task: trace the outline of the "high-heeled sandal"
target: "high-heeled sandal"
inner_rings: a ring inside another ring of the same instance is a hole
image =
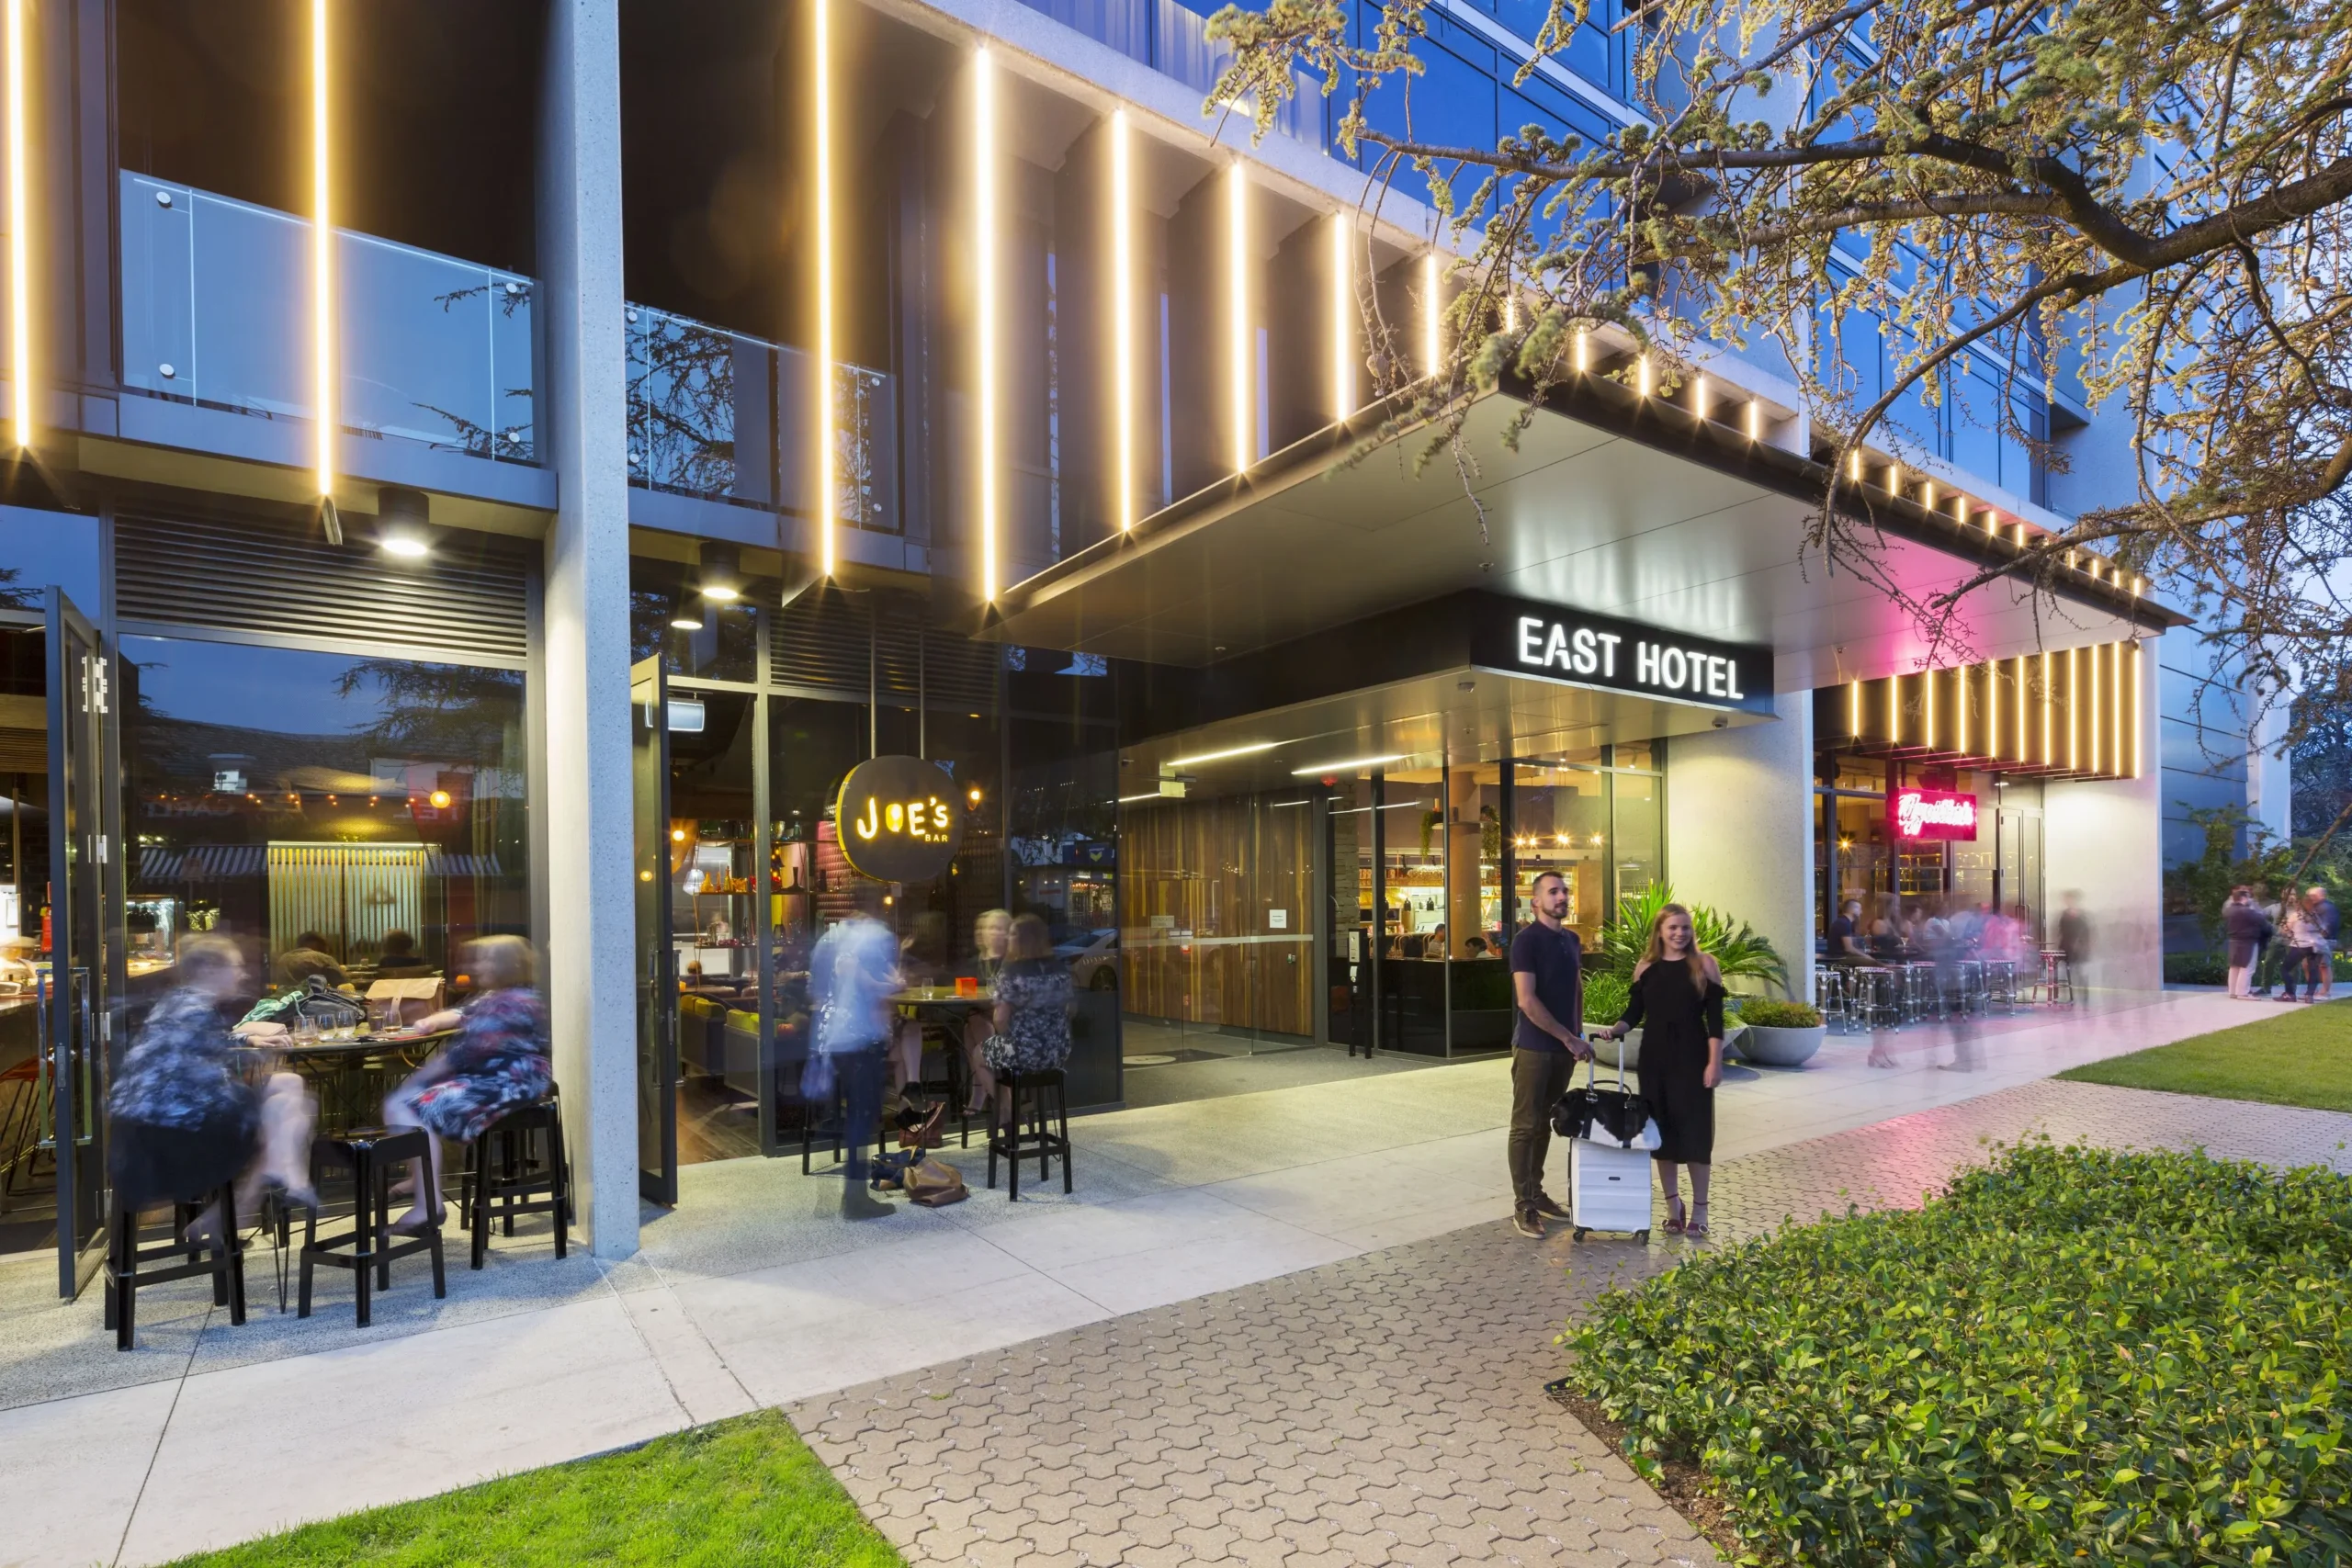
[[[1683,1234],[1687,1228],[1683,1202],[1678,1195],[1668,1199],[1668,1215],[1663,1228],[1669,1234]]]
[[[1705,1239],[1711,1233],[1703,1216],[1707,1206],[1703,1203],[1693,1203],[1690,1221],[1684,1227],[1683,1233],[1686,1236],[1696,1239]]]

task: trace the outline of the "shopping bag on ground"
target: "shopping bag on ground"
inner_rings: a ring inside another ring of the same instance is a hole
[[[958,1169],[942,1160],[927,1156],[909,1166],[902,1179],[906,1192],[911,1201],[924,1206],[938,1207],[964,1201],[969,1194]]]

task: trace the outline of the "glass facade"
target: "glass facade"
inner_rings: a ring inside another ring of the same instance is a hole
[[[1868,947],[1875,931],[1883,944],[1932,912],[1954,913],[1996,908],[2018,917],[2033,940],[2040,942],[2048,916],[2043,874],[2041,781],[1976,769],[1923,768],[1897,761],[1823,752],[1816,755],[1815,793],[1815,949],[1826,956],[1828,923],[1846,901],[1862,904],[1857,939]],[[1978,800],[1979,828],[1975,840],[1905,843],[1894,839],[1886,819],[1888,790],[1915,784],[1971,794]]]

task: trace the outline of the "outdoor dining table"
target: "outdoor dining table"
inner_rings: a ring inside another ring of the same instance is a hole
[[[321,1127],[335,1127],[374,1122],[395,1066],[403,1074],[419,1066],[458,1031],[445,1030],[424,1033],[395,1030],[334,1039],[303,1040],[290,1034],[246,1040],[243,1048],[275,1058],[300,1075],[321,1096]]]

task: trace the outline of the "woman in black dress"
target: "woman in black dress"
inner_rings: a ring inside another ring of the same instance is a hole
[[[1643,1096],[1662,1139],[1653,1156],[1668,1209],[1666,1230],[1702,1237],[1707,1235],[1708,1188],[1713,1135],[1713,1093],[1722,1075],[1724,991],[1715,960],[1696,950],[1689,910],[1678,904],[1667,904],[1654,919],[1645,954],[1635,969],[1624,1014],[1610,1032],[1620,1040],[1636,1024],[1644,1029],[1637,1066]],[[1691,1179],[1691,1207],[1686,1219],[1679,1192],[1678,1167],[1688,1164]]]

